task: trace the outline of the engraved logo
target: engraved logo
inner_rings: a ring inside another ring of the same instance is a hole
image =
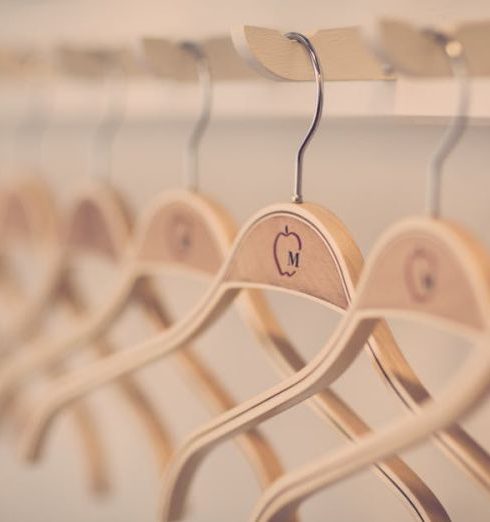
[[[187,255],[192,245],[193,227],[192,221],[184,215],[176,214],[171,220],[168,226],[168,235],[171,251],[175,253],[176,256],[179,260]]]
[[[280,275],[283,276],[292,277],[297,271],[300,268],[302,244],[301,238],[294,232],[290,231],[286,225],[284,231],[279,232],[276,236],[273,245],[273,252],[274,260]]]
[[[410,254],[405,263],[405,278],[408,289],[413,299],[418,302],[425,302],[431,298],[434,292],[436,285],[436,280],[437,264],[435,256],[428,251],[422,248],[418,248]]]

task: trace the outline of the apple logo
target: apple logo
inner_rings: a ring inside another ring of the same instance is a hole
[[[296,272],[299,267],[300,256],[300,252],[302,249],[302,241],[297,233],[289,231],[288,227],[286,224],[284,231],[279,232],[276,236],[273,245],[273,254],[276,265],[281,276],[285,276],[292,277]]]
[[[405,278],[408,289],[413,299],[419,302],[426,302],[432,295],[435,289],[436,283],[436,279],[437,263],[434,255],[422,248],[417,248],[407,259],[405,266]]]
[[[177,214],[173,216],[168,225],[167,232],[170,249],[175,255],[177,259],[183,259],[188,255],[192,245],[193,231],[193,223],[186,215]]]

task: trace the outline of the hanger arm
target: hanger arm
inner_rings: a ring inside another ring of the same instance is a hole
[[[118,388],[122,396],[129,404],[137,417],[145,428],[151,441],[159,467],[162,469],[170,457],[173,450],[173,446],[168,428],[164,424],[157,412],[144,392],[129,375],[117,381]],[[87,308],[80,294],[76,290],[68,273],[65,272],[58,295],[63,298],[63,301],[74,317],[79,320],[86,312]],[[106,357],[115,352],[115,350],[105,338],[100,337],[94,343],[94,349],[100,357]]]
[[[204,364],[194,352],[189,345],[182,350],[176,353],[174,357],[180,368],[188,378],[187,382],[196,389],[198,396],[203,398],[213,413],[218,414],[233,408],[235,403],[229,393],[220,383],[216,376]],[[236,438],[236,442],[248,461],[252,463],[260,485],[264,487],[268,486],[283,473],[283,468],[274,450],[266,438],[256,430],[251,430]],[[151,320],[159,330],[169,328],[173,322],[169,312],[165,307],[161,300],[157,299],[148,280],[142,280],[136,293],[139,302]]]
[[[477,353],[462,367],[452,382],[440,395],[438,399],[423,406],[416,415],[391,424],[379,432],[373,433],[361,439],[354,445],[340,450],[294,472],[284,476],[265,492],[254,510],[251,520],[258,522],[278,522],[291,510],[296,510],[301,502],[320,490],[353,474],[374,462],[401,451],[422,441],[428,436],[452,423],[456,419],[468,413],[481,400],[488,395],[490,378],[490,359],[488,353],[490,339],[486,338],[476,349]]]
[[[279,414],[304,401],[325,388],[338,377],[362,349],[363,343],[359,343],[359,338],[367,339],[375,325],[365,322],[361,330],[352,332],[347,321],[348,314],[342,321],[331,339],[329,347],[321,351],[318,356],[301,370],[274,387],[243,403],[232,410],[214,419],[200,428],[188,437],[173,459],[166,475],[162,497],[162,520],[176,520],[181,516],[185,499],[195,473],[206,454],[219,444],[243,431],[247,430]],[[349,347],[341,353],[341,357],[334,357],[333,354],[337,338],[341,339],[338,343]]]
[[[45,395],[46,399],[40,401],[40,406],[24,434],[21,451],[29,457],[35,457],[41,446],[45,435],[54,416],[63,405],[94,389],[92,381],[75,388],[71,380],[65,380]],[[392,459],[378,466],[377,472],[391,483],[395,492],[403,497],[418,514],[419,520],[432,520],[431,513],[436,505],[440,514],[445,511],[433,494],[417,476],[399,459]],[[268,337],[261,336],[262,341],[271,342],[271,337],[277,342],[281,342],[281,350],[270,348],[269,352],[275,359],[276,365],[283,368],[283,373],[289,374],[293,371],[298,371],[305,363],[291,347],[286,348],[287,341],[279,326],[274,320],[259,293],[252,291],[245,291],[240,302],[241,306],[247,310],[245,315],[254,325],[254,329],[257,333],[257,325],[265,320]],[[369,429],[333,392],[326,391],[314,398],[313,406],[323,418],[328,417],[342,433],[352,439]],[[228,408],[231,404],[227,401],[221,408]],[[96,367],[101,367],[99,362]]]
[[[261,341],[266,347],[268,355],[272,358],[282,377],[287,377],[299,371],[306,366],[306,362],[290,344],[287,338],[267,304],[263,294],[259,291],[249,289],[242,292],[237,302],[244,311],[244,317],[259,337],[263,330],[269,332],[268,336],[261,336]],[[415,520],[426,521],[450,521],[445,509],[438,499],[422,480],[399,457],[392,457],[373,465],[373,471],[391,486],[390,490],[402,500],[409,509]],[[354,441],[370,432],[370,428],[332,389],[325,389],[315,395],[308,401],[308,405],[315,411],[320,418],[327,418],[338,431],[349,440]],[[268,343],[277,343],[281,344],[281,351],[272,347],[267,348]],[[379,328],[375,328],[374,338]],[[261,328],[256,327],[262,324]]]
[[[374,330],[371,340],[366,344],[367,352],[383,379],[402,401],[407,408],[412,411],[418,411],[419,405],[432,398],[430,394],[420,381],[400,350],[386,322],[381,320]],[[460,426],[455,424],[434,435],[434,441],[445,454],[454,461],[473,479],[486,491],[490,491],[490,454]]]
[[[107,462],[105,458],[100,438],[95,425],[94,419],[89,408],[83,403],[79,403],[73,412],[72,419],[77,430],[75,434],[79,437],[83,455],[82,461],[87,469],[90,488],[93,493],[97,495],[103,495],[109,490],[108,467]],[[7,289],[9,297],[18,301],[22,299],[22,290],[17,283],[7,259],[2,257],[1,261],[2,283],[2,291]],[[60,364],[49,369],[48,374],[52,379],[58,377],[63,370],[63,366]],[[34,326],[33,333],[42,326],[38,321]],[[11,404],[10,413],[16,404]],[[20,419],[23,423],[26,419]]]
[[[54,364],[72,351],[87,344],[95,337],[103,333],[107,327],[124,309],[133,288],[133,277],[122,277],[123,282],[102,310],[95,316],[89,318],[73,332],[59,340],[48,344],[45,340],[36,341],[28,354],[24,352],[7,362],[0,370],[0,419],[7,405],[26,378],[36,371]]]

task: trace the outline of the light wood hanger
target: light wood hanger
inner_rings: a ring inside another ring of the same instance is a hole
[[[468,76],[470,72],[461,42],[442,33],[430,32],[443,51],[453,73],[461,82],[458,112],[430,163],[427,205],[430,219],[407,220],[392,227],[381,237],[367,263],[356,298],[336,338],[327,350],[331,365],[323,370],[325,378],[336,363],[344,365],[347,358],[353,358],[361,340],[368,336],[380,318],[400,317],[430,324],[469,340],[475,345],[474,352],[436,399],[419,408],[413,417],[394,421],[386,427],[359,440],[352,450],[343,448],[339,451],[284,476],[265,492],[254,510],[251,520],[259,522],[277,522],[291,510],[296,510],[303,501],[331,484],[349,476],[363,468],[366,464],[414,445],[470,412],[487,397],[490,386],[490,363],[488,353],[490,338],[490,257],[482,245],[465,230],[455,224],[440,219],[440,201],[442,165],[465,130],[469,104]]]
[[[58,285],[55,294],[56,299],[67,306],[72,314],[81,322],[91,313],[73,282],[71,271],[71,259],[85,253],[95,254],[117,265],[123,261],[130,239],[130,225],[129,214],[121,199],[114,189],[103,183],[93,183],[84,191],[80,191],[68,221],[65,243],[66,249],[62,271],[59,275]],[[163,469],[173,450],[170,432],[165,423],[140,385],[129,375],[118,381],[117,388],[124,400],[128,404],[148,435],[155,454],[155,461],[159,469]],[[104,357],[117,350],[101,335],[93,344],[93,348],[98,357]]]
[[[57,236],[57,223],[53,200],[47,187],[31,167],[25,172],[18,170],[16,179],[11,180],[2,187],[0,201],[0,248],[3,252],[0,276],[2,280],[2,292],[5,292],[7,283],[8,298],[7,303],[17,303],[15,309],[33,314],[31,327],[23,331],[18,321],[19,315],[9,317],[9,326],[13,325],[8,333],[3,329],[1,334],[2,342],[0,350],[2,361],[15,348],[19,349],[22,334],[27,339],[42,325],[38,312],[43,295],[53,278],[56,256],[51,255],[53,251],[50,247]],[[97,496],[103,495],[109,490],[108,467],[104,457],[102,445],[92,413],[85,403],[80,403],[74,411],[72,416],[76,429],[75,433],[80,439],[83,467],[86,468],[89,488]],[[6,251],[13,240],[30,243],[47,258],[47,273],[44,281],[35,297],[26,297],[11,267]],[[31,50],[26,53],[12,49],[3,51],[0,61],[0,68],[3,72],[7,60],[9,69],[9,77],[19,78],[25,81],[28,76],[47,73],[39,55]],[[49,378],[54,378],[62,372],[64,364],[60,362],[42,371]],[[32,119],[32,111],[30,108],[19,124],[17,133],[29,125]],[[45,128],[46,118],[42,123],[38,122],[36,141],[40,141]],[[14,404],[10,410],[17,415],[13,419],[18,425],[22,420]]]
[[[331,484],[349,476],[374,462],[399,452],[418,443],[466,415],[488,395],[490,380],[490,363],[489,359],[490,327],[488,319],[490,312],[490,260],[488,254],[474,238],[455,224],[438,220],[419,219],[405,221],[393,227],[381,238],[367,264],[359,289],[359,293],[332,341],[304,374],[272,393],[261,396],[261,408],[265,402],[270,407],[269,396],[278,412],[287,401],[288,407],[300,397],[306,398],[320,386],[328,386],[349,366],[382,318],[403,318],[430,324],[469,340],[475,345],[474,352],[445,389],[434,400],[426,402],[410,417],[390,423],[387,427],[360,439],[350,448],[344,448],[278,480],[266,493],[257,506],[251,519],[257,522],[279,522],[289,510],[296,509],[303,500]],[[248,417],[248,426],[256,425],[258,400],[244,405],[241,423]],[[286,385],[290,385],[287,394],[296,396],[293,401],[285,397],[284,390]]]
[[[49,245],[57,236],[55,229],[57,222],[55,218],[54,203],[46,186],[39,177],[31,176],[10,184],[3,189],[2,205],[0,209],[0,236],[2,240],[1,248],[5,249],[11,239],[33,242],[42,250],[50,252]],[[87,405],[81,402],[73,413],[73,418],[77,429],[76,433],[80,436],[82,449],[84,454],[83,461],[88,471],[89,488],[97,495],[106,493],[109,486],[107,466],[98,432],[92,415]],[[42,290],[34,301],[29,301],[21,292],[19,285],[15,285],[17,297],[21,303],[19,310],[38,310]],[[24,334],[30,336],[35,335],[42,326],[41,316],[34,314],[32,323],[29,328],[23,330]],[[60,375],[64,369],[63,363],[59,362],[44,370],[48,377],[52,379]],[[9,357],[13,348],[19,349],[21,345],[12,346],[11,341],[19,341],[14,337],[10,335],[8,344],[2,346],[2,357]],[[12,271],[3,272],[8,260],[4,260],[2,268],[2,279],[13,277]],[[47,280],[53,281],[54,270],[48,268]],[[11,287],[15,284],[14,280],[9,283]],[[47,290],[48,284],[42,286]]]
[[[76,235],[79,231],[92,232],[97,231],[96,238],[102,236],[111,244],[113,257],[116,261],[128,243],[129,231],[127,218],[115,195],[102,187],[97,191],[97,184],[81,196],[74,208],[69,227],[68,240],[65,245],[59,214],[55,207],[54,198],[48,186],[39,175],[30,175],[20,183],[16,183],[8,189],[1,221],[0,237],[19,236],[37,244],[47,258],[47,275],[43,278],[36,298],[20,308],[20,312],[7,333],[10,345],[17,353],[22,347],[29,358],[29,345],[23,347],[32,337],[40,334],[44,320],[54,306],[62,305],[71,317],[80,318],[86,308],[70,277],[70,258],[67,248],[73,247],[79,252],[87,249],[101,255],[106,255],[103,242],[89,243]],[[118,383],[118,387],[148,432],[156,454],[156,461],[161,467],[168,460],[172,446],[167,432],[150,402],[133,378],[125,378]],[[94,489],[108,491],[107,463],[95,429],[95,424],[85,405],[80,404],[75,413],[88,449],[88,462],[92,470]],[[120,117],[113,113],[102,119],[98,128],[105,127],[108,120],[114,135],[122,117],[122,112]],[[96,353],[104,355],[113,350],[108,342],[102,338],[94,345]],[[52,377],[62,373],[64,364],[60,360],[46,369]],[[47,126],[49,117],[45,113],[43,131]],[[111,135],[107,143],[110,149]]]
[[[4,355],[18,348],[21,344],[29,341],[38,332],[43,321],[44,315],[52,303],[52,291],[56,284],[60,264],[59,249],[52,249],[59,239],[58,228],[59,223],[55,221],[54,201],[46,185],[35,175],[31,175],[11,184],[5,189],[7,193],[1,213],[0,233],[4,243],[20,237],[23,241],[35,242],[36,246],[45,258],[46,272],[43,276],[36,292],[33,296],[23,300],[23,305],[19,307],[15,314],[8,317],[8,329],[4,328],[1,333],[2,339],[2,351]]]
[[[307,292],[310,296],[337,310],[342,310],[347,306],[361,262],[360,254],[345,230],[331,214],[321,208],[309,205],[307,210],[302,207],[287,205],[265,210],[244,229],[241,238],[253,229],[256,223],[263,225],[246,248],[237,241],[233,254],[240,250],[240,256],[231,255],[227,264],[221,271],[217,281],[198,308],[199,314],[191,314],[192,319],[171,329],[172,336],[162,337],[172,345],[165,345],[164,350],[170,353],[190,331],[190,338],[196,336],[202,328],[219,314],[244,286],[271,287],[275,285],[297,292]],[[158,356],[156,343],[150,342],[139,348],[137,360],[127,353],[97,366],[98,371],[76,372],[62,381],[56,392],[46,398],[33,421],[24,443],[30,456],[35,456],[49,422],[56,413],[55,409],[64,401],[71,401],[116,377],[124,374]],[[267,244],[273,245],[277,237],[291,235],[296,238],[296,232],[290,234],[284,231],[289,219],[290,230],[299,229],[302,237],[307,238],[309,251],[327,252],[327,256],[317,256],[314,277],[303,277],[293,278],[296,274],[281,273],[276,258],[267,251],[260,255],[258,259],[253,259],[252,246]],[[330,391],[321,395],[325,409],[347,435],[353,437],[368,428],[362,423],[345,414],[344,404]],[[395,375],[413,377],[410,382],[416,391],[421,387],[411,370],[407,371],[400,362],[406,364],[403,358],[391,357],[399,366]],[[478,455],[473,455],[474,461],[465,454],[466,448],[457,447],[454,451],[466,466],[472,469],[476,466],[475,475],[480,471],[476,465]],[[163,252],[162,241],[150,245],[153,250],[162,249],[161,262],[175,262],[176,255],[172,256],[172,250]],[[235,263],[249,270],[246,277],[228,278],[228,272]],[[305,362],[287,355],[288,373],[298,370]],[[382,463],[377,469],[389,477],[396,470],[388,463]],[[160,237],[165,237],[169,222],[159,225]],[[438,505],[437,509],[433,509],[435,516],[445,518],[442,506]],[[386,340],[387,330],[381,327],[378,340]],[[272,325],[274,333],[272,337],[281,340],[276,325]],[[460,427],[447,436],[457,440],[456,434],[460,433]],[[430,509],[425,505],[426,513],[418,516],[431,518]],[[319,275],[322,285],[315,285],[315,277]],[[331,257],[331,251],[338,253],[338,259]],[[214,318],[207,314],[208,310],[213,310]],[[423,388],[424,398],[428,393]],[[340,278],[338,270],[343,274]],[[471,462],[469,467],[465,461]],[[267,234],[273,235],[266,239]],[[389,362],[390,357],[384,356]]]
[[[179,517],[186,490],[192,478],[193,472],[210,449],[243,429],[248,429],[308,398],[333,382],[347,370],[384,318],[403,317],[433,324],[471,340],[476,345],[475,352],[436,400],[426,401],[415,410],[415,415],[393,423],[387,428],[365,436],[354,445],[282,479],[266,493],[254,513],[253,520],[278,522],[292,509],[297,509],[301,501],[320,489],[353,473],[422,440],[455,422],[482,401],[490,387],[490,358],[487,351],[490,338],[490,258],[478,242],[458,226],[440,220],[420,219],[403,222],[386,234],[372,255],[353,305],[328,344],[305,369],[286,381],[205,426],[188,438],[166,476],[162,508],[162,520],[173,520]],[[467,77],[463,76],[459,113],[431,161],[428,203],[432,217],[439,217],[440,181],[443,162],[463,132],[467,110]],[[436,34],[442,41],[456,73],[460,74],[464,63],[462,47],[456,42]]]

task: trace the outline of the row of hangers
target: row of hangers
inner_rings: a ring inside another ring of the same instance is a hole
[[[13,415],[24,386],[37,374],[47,374],[50,380],[23,421],[19,451],[28,461],[40,458],[54,420],[64,409],[73,407],[91,466],[92,485],[100,492],[108,483],[94,425],[82,399],[103,386],[114,383],[146,429],[163,473],[159,519],[181,519],[191,482],[201,462],[212,449],[227,440],[234,440],[255,472],[264,491],[250,519],[258,521],[295,520],[297,507],[314,493],[369,466],[409,508],[414,519],[423,521],[450,520],[445,508],[421,478],[396,454],[428,437],[487,492],[490,487],[490,459],[488,453],[457,423],[485,398],[490,380],[488,252],[467,230],[440,217],[439,204],[443,163],[463,133],[469,102],[468,68],[463,42],[444,33],[428,31],[420,37],[440,47],[460,87],[458,109],[446,135],[430,162],[427,215],[397,223],[381,236],[364,265],[359,248],[341,221],[326,208],[302,201],[302,158],[320,123],[323,107],[323,62],[311,40],[297,32],[285,36],[310,65],[317,87],[314,119],[298,150],[292,202],[270,206],[256,213],[239,231],[225,209],[198,189],[197,150],[211,113],[211,72],[202,47],[187,42],[182,49],[194,59],[203,93],[202,111],[188,143],[187,189],[159,195],[136,222],[114,186],[97,183],[79,195],[67,218],[61,219],[48,187],[38,177],[14,184],[1,192],[1,238],[20,236],[34,242],[47,255],[49,270],[33,298],[25,299],[12,281],[7,256],[2,255],[2,283],[9,298],[20,303],[13,318],[3,326],[0,374],[0,420]],[[242,320],[255,334],[283,382],[238,406],[191,344],[236,302]],[[136,371],[173,353],[216,417],[188,436],[180,448],[175,449],[164,423],[132,376]],[[474,351],[443,392],[432,398],[398,346],[385,320],[396,317],[432,324],[474,343]],[[259,430],[260,423],[303,401],[353,443],[286,475],[274,449]],[[384,381],[410,413],[381,430],[374,430],[329,387],[348,369],[364,346]],[[259,292],[264,289],[286,292],[311,300],[341,314],[340,324],[312,362],[304,361]],[[119,285],[98,310],[87,309],[71,275],[75,257],[93,252],[113,262],[120,272]],[[190,277],[204,277],[211,281],[205,294],[184,318],[174,322],[162,297],[155,290],[151,278],[165,271],[176,271]],[[125,309],[136,304],[160,333],[136,346],[116,352],[105,337]],[[57,340],[38,335],[54,303],[60,303],[79,319],[76,328]],[[64,367],[67,355],[92,347],[100,359],[70,371]]]

